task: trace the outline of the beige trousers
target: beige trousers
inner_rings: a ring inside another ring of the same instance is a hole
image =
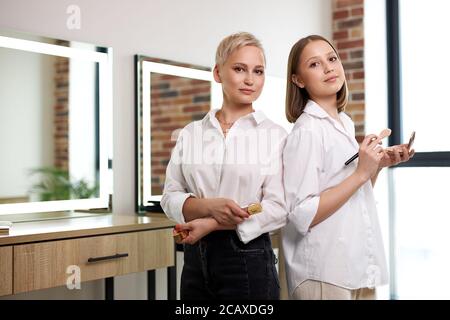
[[[292,298],[296,300],[376,300],[376,289],[363,288],[352,290],[336,286],[328,283],[312,280],[307,280],[300,285],[295,289],[293,293]]]

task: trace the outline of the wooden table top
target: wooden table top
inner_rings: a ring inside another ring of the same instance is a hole
[[[127,215],[109,214],[102,214],[89,217],[70,218],[40,221],[13,223],[8,235],[0,235],[0,246],[11,245],[35,242],[56,240],[118,233],[171,228],[177,223],[168,219],[164,214],[150,213],[143,216],[132,213]]]

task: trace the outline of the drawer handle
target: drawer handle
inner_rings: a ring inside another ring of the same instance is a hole
[[[128,253],[125,253],[121,254],[117,254],[109,256],[98,257],[92,258],[88,258],[88,263],[93,263],[101,261],[116,259],[126,257],[130,256],[129,255]]]

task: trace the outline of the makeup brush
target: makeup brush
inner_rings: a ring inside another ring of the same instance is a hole
[[[389,136],[390,136],[391,132],[392,132],[391,129],[387,128],[383,130],[382,130],[380,134],[379,135],[380,140],[381,140]],[[345,166],[346,166],[359,157],[359,153],[357,153],[354,155],[349,159],[345,162]],[[376,139],[377,138],[373,138],[372,141]]]

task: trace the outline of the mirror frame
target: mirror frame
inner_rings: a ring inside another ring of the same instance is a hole
[[[113,53],[111,47],[102,47],[96,46],[96,51],[78,48],[73,48],[39,41],[29,40],[32,35],[19,32],[4,30],[0,30],[0,47],[70,58],[75,58],[98,63],[99,77],[98,75],[99,95],[99,114],[98,125],[99,135],[98,139],[99,149],[99,187],[99,196],[95,198],[28,202],[0,204],[0,215],[5,215],[21,213],[30,213],[75,210],[85,210],[103,208],[109,208],[110,179],[108,170],[111,165],[111,160],[108,153],[112,153],[112,65]],[[39,37],[46,40],[56,41],[59,39],[52,39],[45,37]],[[9,35],[14,33],[14,38]]]
[[[159,204],[162,195],[152,195],[151,188],[151,136],[143,134],[145,132],[151,132],[151,110],[150,87],[151,83],[150,76],[151,72],[207,81],[211,81],[211,102],[210,107],[214,106],[215,97],[221,96],[221,86],[215,82],[210,68],[140,55],[135,55],[135,123],[136,127],[135,144],[135,175],[136,179],[135,184],[135,209],[137,213],[146,212],[163,212]],[[142,85],[147,82],[146,86]]]

